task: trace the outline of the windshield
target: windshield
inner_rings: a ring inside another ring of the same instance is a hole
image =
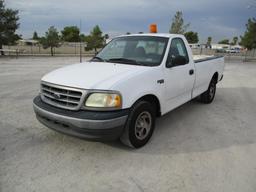
[[[163,58],[168,41],[168,38],[163,37],[145,36],[124,36],[126,37],[121,37],[113,39],[110,43],[105,46],[92,60],[94,61],[107,62],[112,62],[126,64],[142,65],[149,66],[155,66],[160,65]]]

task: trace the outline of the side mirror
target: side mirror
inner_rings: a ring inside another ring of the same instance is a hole
[[[181,65],[184,65],[188,63],[187,60],[187,58],[183,56],[177,55],[179,56],[173,57],[169,57],[167,60],[166,67],[168,68]]]

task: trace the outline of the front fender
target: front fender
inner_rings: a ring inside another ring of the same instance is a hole
[[[137,100],[146,95],[153,95],[157,97],[159,101],[161,109],[163,105],[164,96],[163,98],[164,88],[165,88],[163,82],[162,84],[158,83],[158,79],[163,79],[163,76],[162,71],[160,67],[149,67],[149,70],[145,71],[141,73],[133,74],[135,75],[128,78],[122,79],[123,80],[119,82],[111,89],[121,92],[123,100],[123,108],[130,108]]]

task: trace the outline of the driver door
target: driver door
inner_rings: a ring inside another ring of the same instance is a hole
[[[174,38],[171,43],[169,51],[168,58],[166,63],[165,74],[166,85],[165,90],[165,95],[168,107],[168,111],[173,109],[190,100],[195,79],[194,65],[192,60],[190,63],[186,47],[182,38]]]

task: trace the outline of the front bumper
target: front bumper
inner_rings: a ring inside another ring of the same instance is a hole
[[[56,131],[61,132],[65,134],[73,136],[90,140],[101,141],[113,140],[118,139],[121,135],[123,131],[129,111],[128,109],[116,111],[110,111],[106,112],[98,111],[86,111],[82,110],[78,111],[73,111],[57,108],[45,103],[41,99],[38,95],[33,101],[33,105],[36,116],[39,121],[46,126]]]

